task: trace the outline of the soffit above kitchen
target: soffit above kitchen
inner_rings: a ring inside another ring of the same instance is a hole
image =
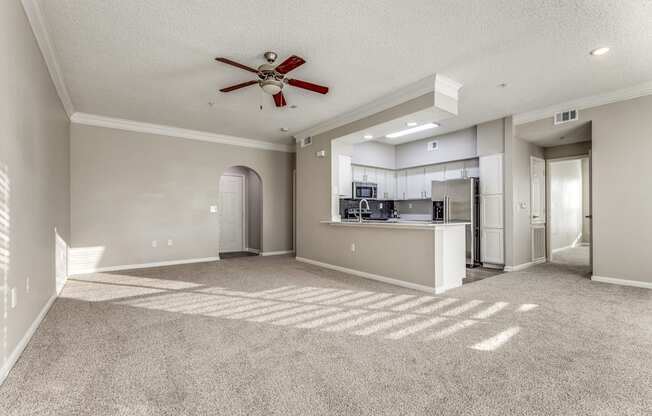
[[[649,81],[652,73],[652,54],[641,53],[652,48],[649,23],[652,17],[652,1],[581,0],[563,3],[532,0],[513,2],[415,0],[408,4],[387,0],[368,2],[302,2],[279,0],[272,4],[253,0],[188,2],[175,0],[52,1],[24,0],[38,3],[74,111],[266,141],[289,143],[293,134],[351,111],[434,73],[441,73],[464,85],[459,102],[459,115],[445,125],[442,133],[502,117]],[[244,81],[240,72],[214,61],[215,56],[225,56],[253,67],[264,62],[262,54],[268,50],[276,51],[281,60],[295,53],[309,63],[295,70],[293,76],[331,87],[327,96],[295,89],[288,106],[278,110],[256,87],[236,93],[218,94],[218,88]],[[603,44],[611,47],[610,54],[591,57],[588,52]]]

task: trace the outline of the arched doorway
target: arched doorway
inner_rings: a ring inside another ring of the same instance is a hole
[[[260,175],[254,170],[245,166],[234,166],[226,169],[220,178],[219,185],[219,237],[220,245],[219,250],[220,258],[238,257],[256,255],[262,252],[262,181]]]

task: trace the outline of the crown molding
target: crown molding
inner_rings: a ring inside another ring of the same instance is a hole
[[[120,130],[154,134],[158,135],[216,143],[237,146],[292,153],[295,152],[295,145],[282,144],[207,132],[180,128],[169,126],[135,121],[126,119],[116,118],[77,112],[71,116],[71,122],[83,125],[116,129]]]
[[[569,101],[551,106],[541,109],[514,115],[513,120],[515,125],[519,125],[539,120],[553,117],[556,112],[572,109],[582,110],[636,98],[652,94],[652,81],[613,91]]]
[[[60,100],[65,111],[70,118],[75,112],[74,107],[64,80],[62,72],[56,56],[54,47],[41,9],[37,0],[21,0],[22,5],[33,32],[38,45]]]
[[[433,74],[394,93],[389,94],[344,114],[339,115],[331,119],[299,132],[293,136],[297,143],[307,137],[323,133],[364,118],[429,93],[433,93],[435,87],[436,75]]]

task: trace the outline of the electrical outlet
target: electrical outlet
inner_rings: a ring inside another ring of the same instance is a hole
[[[157,240],[152,240],[151,246],[154,248],[155,248],[159,245],[158,244]]]
[[[26,281],[25,286],[26,293],[29,293],[30,291],[30,277],[28,277],[30,276],[26,277]]]
[[[167,241],[167,245],[170,246],[174,245],[173,244],[173,240],[172,239],[168,239]]]
[[[17,301],[16,287],[13,288],[11,288],[11,295],[10,293],[11,299],[11,307],[12,309],[16,307]]]
[[[383,207],[383,203],[379,203],[379,209],[382,209]]]
[[[354,252],[355,252],[356,248],[355,243],[351,243],[351,251]]]
[[[217,213],[218,209],[217,211],[217,207],[216,205],[212,205],[208,208],[210,209],[210,213]]]
[[[411,209],[412,207],[412,203],[408,203],[408,208]]]

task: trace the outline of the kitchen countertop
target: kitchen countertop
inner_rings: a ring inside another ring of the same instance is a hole
[[[439,222],[429,221],[392,219],[388,220],[367,220],[360,222],[356,220],[345,220],[337,221],[329,220],[321,221],[321,223],[337,226],[365,227],[376,228],[390,228],[413,229],[421,229],[432,230],[439,227],[444,227],[464,225],[470,224],[470,222],[462,221]]]

